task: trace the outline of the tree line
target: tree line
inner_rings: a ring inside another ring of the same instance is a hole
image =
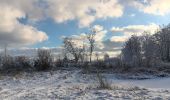
[[[79,46],[78,47],[75,41],[74,43],[74,39],[70,37],[65,37],[63,40],[63,51],[62,58],[58,59],[59,60],[54,60],[51,51],[46,49],[38,49],[37,51],[37,55],[35,58],[31,59],[29,57],[23,56],[13,57],[9,55],[1,56],[0,59],[0,71],[2,72],[23,71],[34,71],[32,70],[38,71],[55,70],[59,68],[69,67],[72,66],[80,68],[83,68],[86,72],[90,70],[93,71],[97,69],[113,71],[114,72],[116,71],[121,72],[126,71],[132,68],[162,68],[166,66],[166,68],[170,68],[168,63],[170,62],[170,25],[168,25],[155,32],[155,34],[151,34],[147,32],[145,32],[141,35],[140,36],[134,35],[131,36],[124,44],[121,50],[121,54],[119,56],[112,58],[110,58],[108,54],[104,54],[104,59],[98,59],[98,55],[96,53],[94,56],[96,42],[95,38],[97,31],[93,29],[89,33],[85,34],[85,38],[83,43]],[[93,60],[94,57],[96,57],[96,60]]]
[[[159,30],[152,35],[150,33],[144,32],[142,36],[133,35],[126,41],[122,50],[121,57],[122,61],[126,64],[133,66],[140,67],[144,66],[148,67],[157,66],[154,64],[159,64],[163,62],[167,63],[170,62],[170,25],[168,25]]]

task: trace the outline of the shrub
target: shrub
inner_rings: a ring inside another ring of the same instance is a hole
[[[4,72],[8,72],[14,70],[15,64],[14,58],[10,56],[5,56],[7,57],[3,57],[2,60],[2,65],[1,70],[6,71]],[[16,69],[15,68],[15,70],[16,70]]]
[[[81,65],[83,73],[89,73],[90,72],[89,67],[89,62],[83,62],[85,63],[81,63],[83,64]]]
[[[50,51],[48,50],[39,49],[37,53],[37,57],[34,62],[34,66],[37,71],[43,71],[48,70],[52,68],[52,56]]]
[[[1,72],[8,73],[12,73],[22,71],[27,71],[32,70],[29,59],[23,56],[13,57],[8,55],[8,56],[0,58],[2,59],[1,62]]]
[[[107,67],[105,62],[101,60],[97,60],[99,61],[94,62],[92,66],[96,67],[94,68],[102,69],[106,69],[106,67]]]
[[[60,60],[56,60],[54,63],[53,71],[54,70],[55,70],[59,68],[63,68],[65,66],[65,62],[63,60],[59,59]]]
[[[0,70],[2,68],[3,64],[3,58],[0,54]]]
[[[97,77],[99,84],[98,88],[101,89],[112,89],[111,85],[107,79],[108,78],[103,77],[97,70]]]
[[[18,69],[20,71],[28,71],[33,70],[32,65],[31,67],[30,59],[24,56],[17,56],[19,57],[15,57],[15,65]]]

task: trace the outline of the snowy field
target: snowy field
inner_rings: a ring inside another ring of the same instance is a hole
[[[91,100],[170,100],[170,78],[162,78],[143,80],[128,80],[118,79],[114,78],[114,75],[105,75],[109,80],[110,84],[111,82],[112,89],[106,90],[108,89],[101,89],[97,88],[98,84],[97,80],[95,75],[86,75],[81,73],[80,70],[57,70],[59,71],[51,72],[47,72],[25,73],[21,73],[16,75],[12,77],[2,76],[0,78],[0,100],[38,100]]]

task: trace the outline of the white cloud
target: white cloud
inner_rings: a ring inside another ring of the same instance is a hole
[[[131,4],[129,5],[131,5],[137,8],[145,13],[156,15],[160,15],[163,16],[169,13],[170,13],[170,0],[144,0],[143,2],[135,0],[130,0],[129,4],[130,2]]]
[[[98,48],[103,49],[104,47],[103,41],[105,36],[106,36],[107,31],[105,30],[104,30],[103,26],[98,25],[94,25],[92,28],[92,30],[95,30],[97,32],[94,38],[95,40],[96,45],[95,43],[96,48]],[[69,37],[71,38],[73,43],[77,46],[79,47],[83,46],[83,44],[86,46],[88,46],[87,41],[88,43],[87,36],[85,33],[81,33],[80,35],[73,35]],[[62,36],[62,38],[65,38],[67,36]]]
[[[123,7],[119,2],[119,0],[75,0],[77,1],[71,0],[1,0],[0,2],[1,6],[8,6],[19,10],[24,13],[28,17],[29,21],[33,22],[41,20],[46,18],[50,18],[54,19],[57,23],[61,23],[66,22],[72,20],[77,20],[79,24],[80,27],[86,27],[88,26],[96,20],[101,18],[104,19],[110,17],[110,18],[114,18],[121,17],[123,14]]]
[[[116,42],[123,42],[127,40],[129,38],[126,36],[113,36],[113,38],[112,36],[110,40]]]
[[[130,36],[135,34],[136,35],[141,35],[145,32],[147,32],[151,34],[154,34],[158,29],[159,31],[159,26],[155,24],[151,24],[147,25],[131,25],[124,27],[114,27],[111,29],[112,33],[116,33],[119,32],[124,34],[121,36],[113,36],[111,39],[111,41],[119,42],[123,42],[124,41],[129,37],[130,37]]]
[[[110,57],[116,57],[121,53],[120,49],[119,51],[113,51],[115,52],[111,51],[106,51],[107,55],[108,53]]]
[[[118,0],[79,0],[75,1],[69,0],[50,0],[46,2],[48,2],[49,8],[47,11],[48,15],[52,17],[56,22],[60,23],[71,20],[76,20],[79,22],[79,26],[82,27],[86,27],[88,26],[97,19],[101,18],[105,18],[110,17],[110,18],[121,17],[123,13],[123,6],[120,4],[119,4]]]
[[[94,25],[93,28],[95,31],[102,31],[104,29],[103,26],[99,25]]]
[[[73,43],[78,47],[83,47],[85,45],[86,46],[88,44],[85,44],[86,35],[83,33],[79,35],[72,35],[71,38]]]
[[[145,7],[144,10],[144,12],[152,14],[160,15],[164,15],[170,12],[170,0],[163,0],[165,1],[159,0],[152,0],[148,3],[151,5]]]
[[[20,18],[25,18],[27,17],[29,21],[38,21],[48,17],[54,19],[57,23],[61,23],[66,22],[72,20],[77,20],[78,22],[80,27],[86,27],[92,24],[95,20],[99,19],[114,18],[120,17],[123,15],[123,11],[125,4],[132,5],[146,13],[158,15],[164,15],[168,13],[169,13],[170,6],[170,0],[165,0],[164,2],[161,0],[148,0],[142,3],[135,0],[75,0],[77,1],[71,0],[0,0],[0,10],[1,8],[0,15],[0,45],[6,44],[13,45],[26,45],[38,43],[48,39],[48,37],[45,32],[40,31],[34,27],[30,25],[26,25],[22,24],[17,20]],[[154,24],[151,24],[147,25],[131,25],[124,27],[113,27],[112,30],[113,33],[118,32],[124,33],[124,35],[122,36],[114,36],[110,39],[112,43],[113,42],[122,42],[126,40],[129,36],[133,34],[137,34],[139,35],[145,31],[148,31],[152,34],[158,29],[158,25]],[[92,27],[99,31],[95,37],[96,42],[98,47],[103,48],[106,46],[103,42],[105,36],[107,32],[102,26],[98,25],[95,25],[97,26]],[[83,39],[85,34],[81,34],[80,36],[73,36],[76,41],[77,45],[79,42],[81,45],[82,39]],[[135,16],[135,14],[131,14],[130,16]]]
[[[131,14],[128,16],[133,17],[137,16],[135,15],[137,14]]]
[[[45,16],[44,12],[45,14],[44,10],[42,2],[43,4],[43,2],[39,0],[0,0],[0,4],[2,8],[2,6],[13,8],[19,10],[25,14],[26,16],[27,14],[28,19],[32,21],[36,21],[44,18],[45,17],[44,14]]]
[[[103,41],[104,37],[106,36],[107,30],[104,30],[103,26],[99,25],[94,25],[93,27],[93,31],[94,30],[97,32],[94,38],[95,38],[95,41],[99,42]]]
[[[96,42],[96,47],[102,49],[104,48],[104,44],[103,43],[105,35],[106,37],[107,30],[104,30],[103,26],[99,25],[95,25],[94,27],[93,25],[93,30],[95,30],[97,32],[94,38]]]
[[[23,3],[23,5],[22,4],[18,4],[15,2],[13,2],[17,0],[10,1],[8,0],[3,0],[1,1],[0,2],[0,10],[1,8],[0,15],[0,46],[7,44],[7,45],[11,46],[28,45],[36,43],[41,42],[48,39],[48,36],[43,32],[38,30],[32,26],[28,25],[21,24],[18,20],[20,18],[24,18],[27,14],[27,13],[24,9],[20,9],[22,8],[21,6],[24,6],[25,3],[23,2],[26,0],[24,0],[19,3]],[[25,2],[28,3],[29,6],[29,2]],[[29,11],[28,8],[27,10]],[[32,17],[33,19],[33,16]]]

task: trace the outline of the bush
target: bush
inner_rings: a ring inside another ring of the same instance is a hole
[[[14,57],[8,56],[4,57],[2,59],[2,65],[1,70],[5,71],[6,72],[7,72],[14,70],[18,70],[14,68],[16,67],[15,64]]]
[[[91,65],[94,66],[95,68],[102,69],[106,69],[107,67],[105,62],[101,60],[99,60],[95,62]]]
[[[2,68],[3,64],[3,58],[0,54],[0,70]]]
[[[2,57],[1,66],[1,71],[5,73],[9,73],[13,72],[11,73],[22,71],[28,71],[32,70],[32,68],[30,64],[30,60],[24,56],[12,57],[13,56],[8,56],[6,57]]]
[[[101,89],[112,89],[111,85],[108,80],[104,77],[97,71],[97,77],[99,84],[98,88]]]
[[[24,56],[17,56],[19,57],[15,57],[15,65],[18,69],[20,71],[29,71],[33,70],[33,66],[31,66],[31,64],[30,59]]]
[[[38,71],[43,71],[48,70],[52,68],[52,56],[50,51],[48,50],[39,49],[37,53],[37,59],[35,59],[34,64],[35,69]]]
[[[54,63],[54,66],[52,70],[55,70],[60,68],[60,69],[64,67],[65,66],[65,62],[63,60],[59,59],[60,60],[56,60]]]
[[[83,62],[85,63],[81,63],[83,64],[81,65],[83,73],[89,73],[90,72],[89,67],[89,62]]]

